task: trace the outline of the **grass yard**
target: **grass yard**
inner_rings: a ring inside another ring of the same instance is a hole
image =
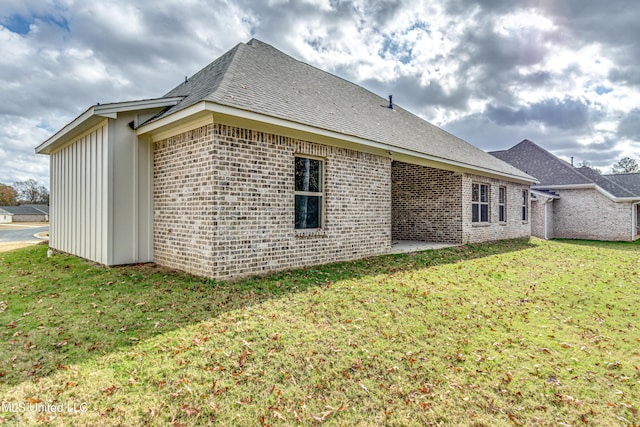
[[[103,268],[63,254],[46,258],[46,246],[36,246],[0,254],[0,377],[0,424],[85,425],[333,425],[356,426],[389,425],[528,425],[615,426],[640,424],[640,316],[640,244],[536,240],[532,239],[389,256],[287,272],[233,284],[220,284],[151,266]]]

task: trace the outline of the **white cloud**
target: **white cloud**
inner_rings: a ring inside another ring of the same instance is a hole
[[[605,169],[624,155],[640,158],[640,126],[634,126],[640,106],[640,57],[638,20],[640,12],[631,0],[620,14],[605,2],[569,0],[565,2],[483,2],[471,4],[462,0],[420,2],[398,1],[271,0],[267,2],[214,0],[148,1],[115,0],[92,2],[76,0],[5,0],[0,3],[0,148],[0,182],[11,182],[31,177],[48,183],[47,157],[33,155],[33,148],[92,104],[160,96],[238,43],[256,37],[297,58],[369,88],[383,97],[393,93],[395,102],[485,149],[504,149],[527,137],[559,154],[574,153]]]

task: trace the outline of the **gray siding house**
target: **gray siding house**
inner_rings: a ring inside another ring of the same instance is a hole
[[[414,240],[448,243],[467,243],[529,236],[528,206],[528,190],[536,179],[359,86],[297,60],[256,39],[238,45],[160,98],[93,106],[35,149],[51,157],[51,247],[108,265],[151,261],[198,275],[221,279],[389,253],[393,240]]]
[[[625,241],[634,241],[640,237],[640,174],[602,175],[587,167],[575,167],[557,157],[538,145],[528,140],[525,140],[507,150],[492,152],[491,154],[519,168],[538,179],[539,183],[531,187],[532,235],[542,238],[562,238]]]

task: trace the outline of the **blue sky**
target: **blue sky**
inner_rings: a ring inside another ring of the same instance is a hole
[[[0,4],[0,144],[0,182],[8,183],[33,178],[48,186],[48,157],[34,154],[33,148],[93,104],[158,97],[240,42],[256,37],[292,56],[358,84],[384,97],[394,95],[394,102],[486,151],[505,149],[527,138],[567,160],[585,161],[606,171],[619,159],[628,155],[640,160],[640,21],[640,5],[634,0],[527,0],[515,2],[504,0],[391,1],[287,0],[246,1],[165,0],[161,1],[105,0],[88,2],[72,0],[3,0]]]

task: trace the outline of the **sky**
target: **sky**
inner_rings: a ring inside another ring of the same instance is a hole
[[[1,0],[0,5],[0,184],[32,179],[49,186],[48,156],[35,154],[34,148],[94,104],[160,97],[237,44],[257,37],[291,56],[360,85],[385,98],[392,94],[395,103],[486,151],[506,149],[527,138],[568,161],[585,162],[608,173],[611,165],[627,155],[640,161],[640,3],[636,0],[365,0],[344,1],[336,0],[178,0]]]

